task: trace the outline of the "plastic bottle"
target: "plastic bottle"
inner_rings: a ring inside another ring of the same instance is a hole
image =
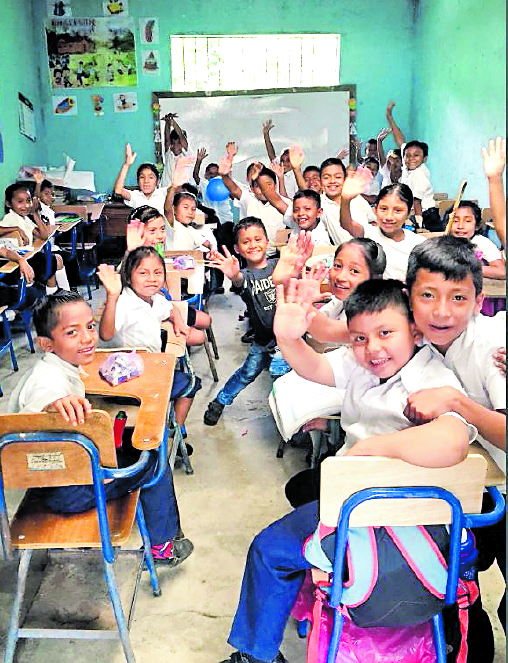
[[[459,575],[461,579],[468,581],[475,580],[477,573],[477,564],[478,552],[475,545],[475,541],[473,533],[468,529],[463,529],[461,539]]]
[[[116,416],[114,422],[114,436],[115,448],[118,449],[122,447],[122,438],[124,429],[126,424],[127,416],[125,411],[119,411]]]

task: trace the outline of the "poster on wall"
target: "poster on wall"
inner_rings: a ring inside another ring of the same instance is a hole
[[[77,116],[77,98],[74,96],[62,95],[52,96],[53,115],[64,116],[64,115],[71,116]]]
[[[47,0],[47,12],[49,16],[57,17],[72,16],[72,8],[69,0],[65,1],[60,0],[58,1],[51,0]]]
[[[99,94],[92,94],[91,97],[94,114],[96,117],[105,115],[104,114],[103,106],[104,102],[104,97]]]
[[[143,74],[154,75],[160,75],[160,55],[158,50],[142,50],[142,68]]]
[[[134,35],[134,20],[129,18],[65,18],[61,19],[48,19],[46,26],[46,32],[50,83],[52,88],[74,88],[114,86],[128,87],[137,85],[135,44]]]
[[[114,111],[118,113],[132,112],[136,112],[138,109],[137,97],[137,93],[131,92],[126,92],[124,93],[114,93],[113,95]]]
[[[128,0],[123,0],[119,1],[111,1],[103,2],[103,8],[104,16],[124,16],[128,15],[129,11],[128,4]]]
[[[142,44],[150,44],[159,42],[159,23],[157,18],[143,18],[139,20],[140,26],[140,40]]]
[[[22,94],[18,92],[19,127],[20,133],[24,135],[34,142],[36,141],[35,120],[34,106],[30,100]]]

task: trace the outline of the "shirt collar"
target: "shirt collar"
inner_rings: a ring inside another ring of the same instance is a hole
[[[70,377],[74,379],[81,380],[81,376],[87,376],[86,372],[83,368],[79,366],[75,366],[68,362],[62,359],[55,354],[50,352],[46,352],[42,358],[42,361],[56,367],[61,371]]]

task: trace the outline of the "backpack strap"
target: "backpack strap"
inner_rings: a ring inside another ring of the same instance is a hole
[[[468,608],[476,601],[479,596],[478,584],[474,581],[466,581],[459,579],[459,585],[457,591],[457,600],[459,621],[461,636],[460,648],[457,654],[456,663],[467,663],[468,653],[467,638],[469,622],[469,612]]]
[[[446,562],[437,545],[423,526],[397,526],[385,528],[407,563],[423,586],[431,593],[439,599],[443,599],[445,595],[448,572]]]
[[[347,551],[347,559],[349,579],[345,584],[341,602],[348,607],[355,607],[365,602],[369,598],[378,579],[378,567],[377,544],[373,527],[358,527],[349,529]]]

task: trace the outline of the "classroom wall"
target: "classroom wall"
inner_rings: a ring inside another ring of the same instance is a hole
[[[3,27],[1,39],[2,55],[0,59],[0,130],[2,134],[3,150],[3,160],[0,164],[0,190],[2,194],[7,185],[15,181],[20,165],[24,163],[38,163],[40,158],[45,159],[46,142],[42,123],[40,93],[39,61],[33,46],[33,37],[34,33],[31,10],[31,2],[18,2],[14,0],[8,0],[0,3],[0,23]],[[33,142],[19,132],[18,105],[18,95],[19,91],[35,105],[37,141]]]
[[[148,4],[139,0],[129,0],[129,9],[131,17],[158,17],[160,29],[161,76],[138,76],[137,88],[99,88],[70,91],[78,97],[78,113],[76,117],[52,116],[50,104],[51,98],[44,40],[44,22],[46,15],[46,0],[35,0],[35,29],[34,38],[42,74],[42,95],[44,119],[47,129],[48,165],[57,166],[62,163],[62,151],[76,158],[76,170],[95,170],[97,191],[111,191],[117,173],[122,162],[124,142],[130,141],[138,154],[139,162],[153,159],[152,119],[150,107],[151,92],[170,90],[169,34],[259,34],[268,33],[338,32],[342,35],[341,62],[341,84],[353,83],[357,85],[358,109],[357,128],[360,139],[367,140],[386,124],[384,109],[390,99],[396,96],[398,117],[405,127],[410,126],[410,113],[413,47],[413,3],[409,0],[341,0],[316,0],[310,5],[302,0],[250,0],[225,0],[221,3],[193,0],[177,3],[155,0]],[[140,110],[136,113],[120,115],[113,112],[112,94],[126,89],[137,92]],[[73,16],[102,16],[102,0],[72,0]],[[94,118],[90,96],[93,91],[104,95],[104,116]],[[127,183],[134,184],[134,168]],[[137,48],[142,48],[136,33]],[[181,118],[181,124],[185,129],[185,118]],[[237,135],[230,138],[240,140]]]
[[[466,178],[468,182],[464,198],[478,199],[481,206],[488,206],[488,190],[483,172],[481,149],[491,137],[506,135],[506,6],[504,0],[488,0],[482,3],[475,0],[421,0],[415,46],[414,91],[413,96],[414,130],[413,137],[427,142],[430,147],[428,163],[435,191],[443,191],[454,197],[461,179]]]

